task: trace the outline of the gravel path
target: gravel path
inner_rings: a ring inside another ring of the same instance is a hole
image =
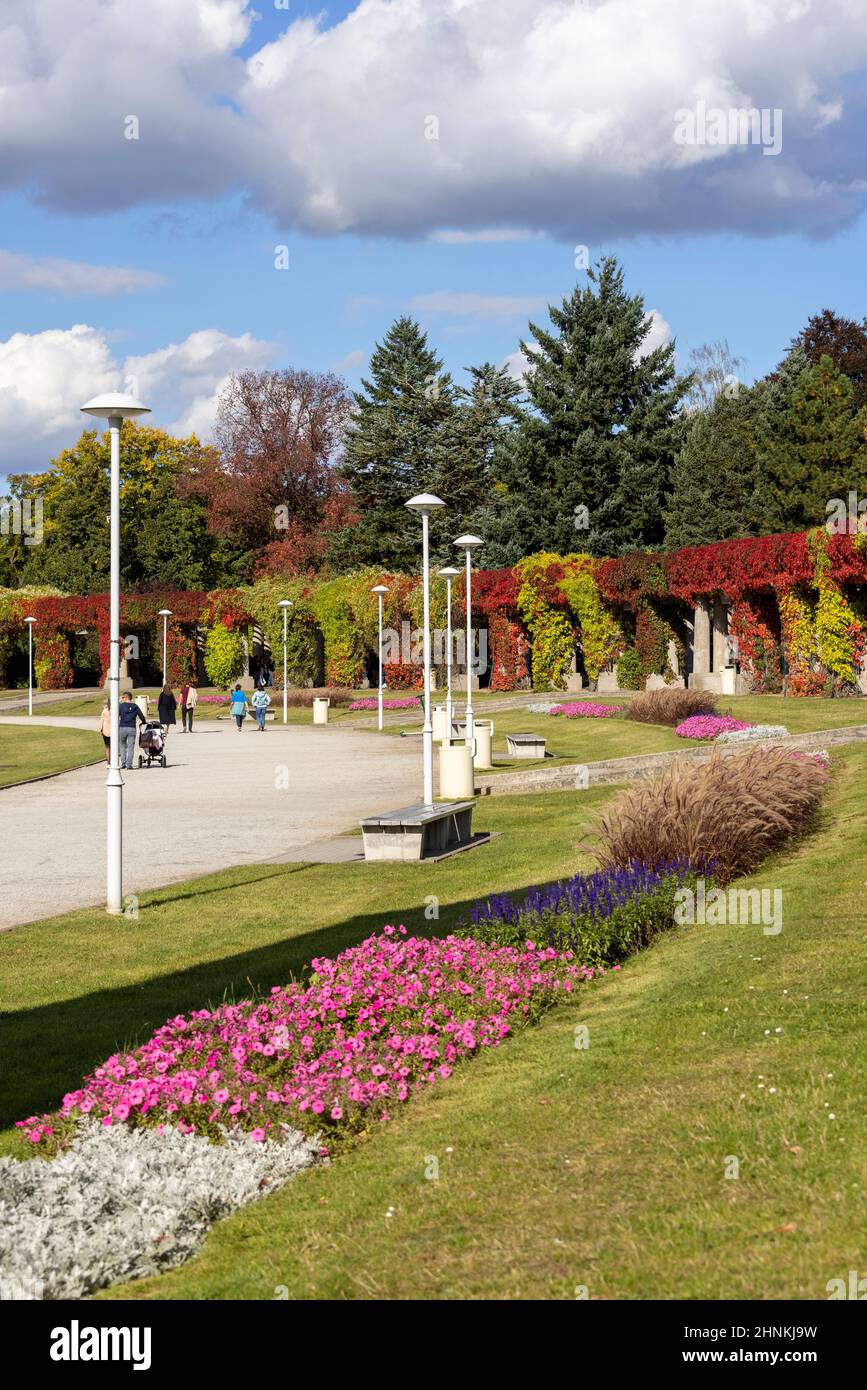
[[[260,735],[249,718],[241,735],[226,722],[203,722],[190,736],[175,728],[168,737],[168,765],[124,773],[124,893],[135,893],[235,865],[269,861],[303,845],[353,828],[363,816],[417,802],[421,792],[421,750],[419,744],[350,729],[272,724]],[[3,892],[0,898],[0,929],[105,900],[105,767],[95,766],[0,792],[3,821]],[[0,726],[22,724],[94,729],[93,718],[35,716],[0,719]],[[102,743],[94,732],[96,754]]]

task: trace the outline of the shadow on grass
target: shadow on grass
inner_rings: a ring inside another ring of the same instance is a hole
[[[476,895],[441,907],[438,921],[427,921],[417,897],[401,906],[400,899],[386,912],[381,908],[242,952],[122,987],[101,990],[30,1010],[0,1014],[0,1129],[7,1129],[17,1120],[56,1109],[66,1092],[78,1088],[83,1078],[112,1053],[141,1045],[167,1018],[268,992],[271,987],[302,977],[314,957],[333,956],[390,923],[403,923],[415,936],[447,935],[480,897]],[[291,864],[232,885],[157,891],[142,905],[139,925],[146,930],[148,911],[179,900],[246,889],[253,883],[276,878],[299,878],[318,865]]]

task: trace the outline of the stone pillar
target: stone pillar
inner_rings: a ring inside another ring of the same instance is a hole
[[[716,602],[713,607],[712,660],[712,670],[716,673],[725,669],[727,656],[726,638],[728,634],[728,610],[725,604],[721,602]]]
[[[700,600],[695,609],[694,620],[693,649],[693,677],[700,678],[709,674],[711,670],[711,613],[710,604],[704,600]]]

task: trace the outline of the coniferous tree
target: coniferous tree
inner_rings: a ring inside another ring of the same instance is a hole
[[[590,284],[548,310],[555,332],[530,324],[534,344],[520,344],[531,364],[527,379],[529,405],[513,443],[499,459],[497,475],[506,492],[500,503],[496,540],[501,555],[538,549],[571,550],[578,548],[601,555],[662,544],[663,512],[672,463],[685,426],[677,411],[690,380],[676,376],[673,343],[645,351],[650,324],[641,296],[629,296],[624,289],[622,271],[613,258],[605,258],[589,274]]]
[[[434,490],[440,477],[445,434],[455,412],[454,387],[439,357],[428,346],[426,336],[414,320],[403,316],[393,324],[371,356],[370,375],[355,394],[355,408],[345,435],[343,460],[339,471],[350,488],[359,519],[335,538],[331,559],[337,568],[351,569],[371,564],[408,572],[417,568],[421,549],[421,528],[406,511],[405,503],[415,494]]]
[[[827,503],[834,498],[845,498],[850,488],[862,493],[867,487],[867,407],[856,411],[854,386],[826,354],[816,363],[809,363],[802,349],[796,346],[783,363],[775,381],[768,384],[755,420],[755,443],[759,476],[766,485],[780,530],[794,531],[822,524],[827,520]]]
[[[447,502],[448,514],[443,517],[452,538],[462,532],[478,530],[483,523],[491,496],[493,460],[505,437],[522,415],[517,403],[522,387],[503,369],[486,362],[482,366],[469,368],[470,383],[455,389],[456,409],[444,427],[435,491]]]
[[[675,461],[672,476],[672,490],[665,513],[665,545],[668,549],[766,533],[779,528],[779,517],[775,516],[758,468],[753,429],[757,394],[748,387],[718,394],[707,409],[694,412],[690,418],[686,440]]]

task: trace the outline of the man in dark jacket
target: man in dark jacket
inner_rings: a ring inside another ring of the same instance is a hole
[[[137,704],[132,702],[130,692],[125,692],[121,699],[119,709],[119,725],[120,759],[121,767],[128,770],[132,769],[138,722],[146,723],[145,718]]]

